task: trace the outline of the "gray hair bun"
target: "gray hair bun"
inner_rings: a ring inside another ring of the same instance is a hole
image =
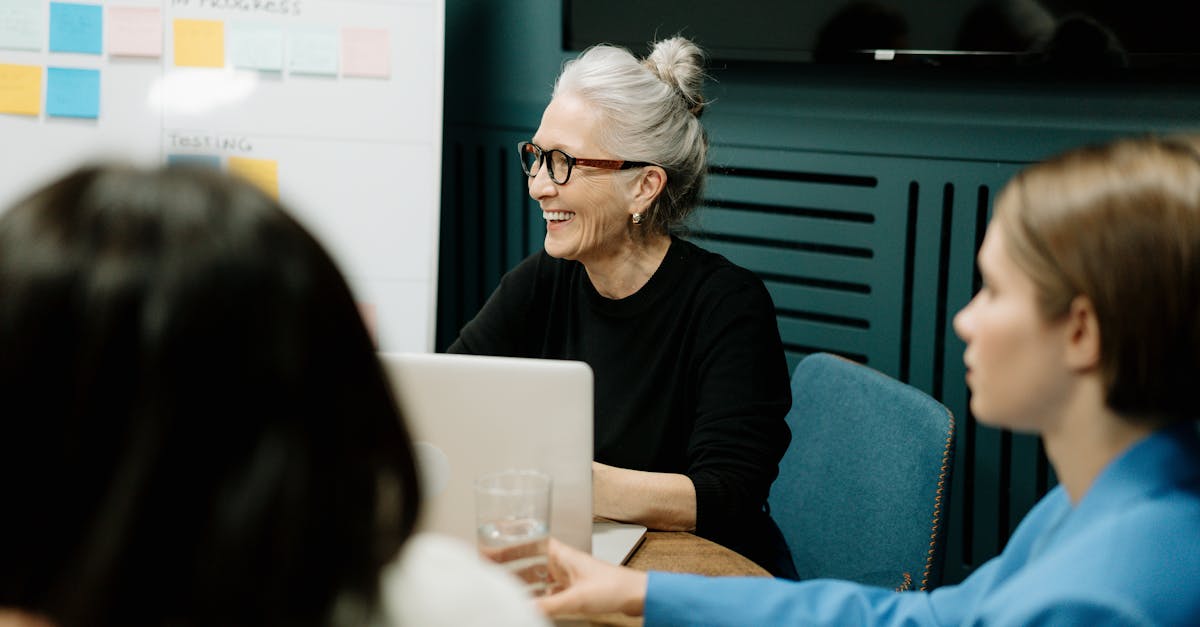
[[[682,98],[687,109],[695,116],[700,116],[706,103],[702,90],[704,78],[704,53],[696,44],[683,37],[674,37],[657,42],[651,52],[643,62],[658,78],[675,89]]]

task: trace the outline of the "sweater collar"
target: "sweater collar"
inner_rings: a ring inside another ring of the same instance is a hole
[[[630,317],[642,314],[655,304],[663,294],[668,293],[685,271],[691,254],[690,244],[672,235],[671,244],[662,262],[647,282],[636,292],[624,298],[612,299],[603,296],[597,292],[580,264],[579,268],[582,286],[589,305],[598,312],[619,317]]]

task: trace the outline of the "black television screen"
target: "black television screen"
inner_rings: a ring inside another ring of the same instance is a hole
[[[743,0],[739,2],[708,0],[564,0],[564,50],[580,50],[596,43],[615,43],[643,53],[648,42],[680,32],[698,42],[718,61],[917,64],[935,66],[1057,66],[1079,68],[1200,68],[1200,36],[1196,36],[1195,0],[859,0]]]

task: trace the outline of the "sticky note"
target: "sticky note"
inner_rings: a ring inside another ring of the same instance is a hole
[[[112,56],[160,57],[162,53],[163,39],[161,16],[161,9],[156,7],[108,6],[107,27],[108,54]]]
[[[41,5],[40,0],[6,0],[0,3],[0,48],[38,51],[42,49],[44,36],[43,23],[39,9]]]
[[[220,157],[216,155],[194,154],[188,154],[174,153],[166,156],[167,164],[172,166],[195,167],[199,167],[215,169],[220,169]]]
[[[0,113],[27,115],[39,115],[42,99],[42,84],[43,68],[39,66],[0,64]]]
[[[229,28],[229,47],[232,66],[239,68],[272,71],[282,71],[283,64],[284,37],[282,28],[266,25],[239,23],[230,23]]]
[[[50,67],[47,71],[46,112],[48,116],[87,118],[98,118],[100,105],[100,71],[93,69],[79,69]]]
[[[288,68],[291,73],[317,75],[336,76],[338,72],[338,48],[339,40],[337,32],[334,28],[313,27],[295,27],[288,32]]]
[[[50,27],[49,48],[51,52],[68,52],[94,54],[101,54],[102,44],[102,7],[95,5],[53,2],[50,5]]]
[[[228,157],[228,170],[237,174],[255,184],[274,198],[278,199],[278,164],[276,160],[260,159],[240,157]]]
[[[175,19],[174,24],[174,61],[176,66],[199,67],[224,67],[224,24],[219,21],[183,19]]]
[[[390,76],[390,48],[388,31],[382,29],[342,28],[341,67],[343,76],[386,78]]]

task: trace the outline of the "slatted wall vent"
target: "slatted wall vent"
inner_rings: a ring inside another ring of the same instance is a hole
[[[807,354],[820,351],[839,354],[862,363],[872,362],[868,339],[874,323],[864,304],[878,298],[870,267],[878,262],[873,233],[880,231],[876,213],[864,199],[877,192],[878,180],[872,176],[809,171],[720,166],[710,168],[706,198],[696,215],[688,235],[701,246],[720,253],[757,273],[772,293],[790,366]],[[808,199],[852,197],[850,205],[834,202],[818,205]],[[824,194],[809,194],[814,187],[824,189]]]

